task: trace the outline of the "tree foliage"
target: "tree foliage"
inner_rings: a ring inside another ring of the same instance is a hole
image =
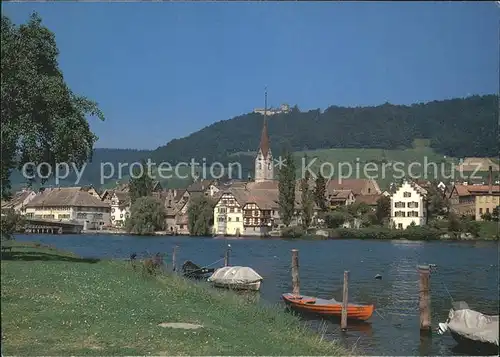
[[[143,169],[135,168],[133,176],[130,180],[129,185],[129,189],[130,199],[132,204],[139,198],[149,196],[152,194],[154,183],[151,177],[151,173],[147,169],[145,162],[143,161],[141,164]]]
[[[23,227],[24,223],[24,217],[13,210],[15,209],[8,209],[2,210],[0,231],[1,233],[1,240],[10,240],[14,239],[14,233],[18,231]]]
[[[301,188],[301,195],[302,213],[301,211],[302,219],[302,224],[304,229],[307,230],[311,224],[314,211],[314,194],[313,190],[309,187],[310,175],[309,171],[305,171],[305,177],[301,180],[300,184]]]
[[[391,202],[390,197],[384,196],[382,196],[378,199],[375,211],[376,218],[378,222],[378,224],[383,225],[387,220],[390,216],[391,210]]]
[[[163,203],[159,200],[150,196],[143,197],[140,197],[131,205],[130,216],[125,223],[126,230],[130,233],[140,235],[149,235],[164,228],[165,224],[165,217],[166,217]]]
[[[73,93],[66,83],[58,64],[59,51],[57,47],[54,34],[42,25],[40,18],[35,12],[26,24],[14,25],[7,16],[2,15],[1,26],[1,104],[1,125],[2,147],[1,173],[2,197],[7,198],[10,192],[10,175],[13,169],[21,169],[24,164],[31,162],[38,164],[46,161],[54,169],[56,163],[70,162],[80,167],[91,157],[93,145],[98,138],[91,132],[86,115],[96,116],[103,120],[104,116],[95,102]],[[42,176],[48,175],[48,169],[45,164],[41,169]],[[29,176],[33,176],[33,167],[29,166],[26,171]]]
[[[283,223],[287,228],[290,224],[295,212],[295,166],[292,155],[288,150],[283,156],[285,164],[279,169],[278,176],[279,182],[278,186],[279,192],[279,197],[278,201],[280,218]]]
[[[314,196],[315,202],[316,204],[323,213],[327,210],[326,196],[325,198],[326,192],[326,181],[324,177],[322,176],[320,172],[318,172],[317,177],[315,181]]]
[[[211,235],[211,228],[213,225],[213,218],[215,203],[213,200],[205,196],[201,195],[190,199],[188,209],[188,228],[191,236],[207,236]]]
[[[440,188],[438,188],[436,182],[432,182],[430,186],[427,189],[427,208],[428,220],[430,220],[441,217],[444,217],[449,213],[450,205],[449,201]]]
[[[349,217],[347,213],[345,211],[339,210],[333,210],[335,211],[327,212],[324,216],[325,223],[328,228],[330,228],[334,229],[338,228],[348,221]]]

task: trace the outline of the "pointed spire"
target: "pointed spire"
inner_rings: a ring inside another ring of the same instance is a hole
[[[265,89],[265,100],[264,117],[263,126],[261,136],[260,145],[259,147],[264,157],[266,159],[270,148],[268,132],[267,127],[267,86]]]

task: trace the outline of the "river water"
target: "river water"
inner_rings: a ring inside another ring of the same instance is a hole
[[[499,246],[497,242],[428,242],[360,240],[331,240],[323,241],[264,239],[228,239],[169,237],[137,237],[122,235],[25,235],[16,237],[20,241],[36,241],[70,251],[85,257],[108,258],[128,258],[132,251],[140,255],[159,253],[167,253],[169,262],[174,245],[178,245],[177,261],[179,266],[187,259],[201,265],[207,265],[222,259],[227,246],[231,245],[231,265],[250,266],[265,278],[259,296],[260,303],[280,303],[280,294],[291,291],[291,249],[299,249],[300,280],[301,294],[342,300],[343,271],[350,270],[349,301],[357,303],[375,303],[376,311],[367,324],[348,326],[347,334],[340,334],[338,322],[306,318],[309,325],[325,334],[325,338],[338,340],[349,347],[356,346],[356,354],[375,355],[464,355],[468,352],[458,350],[454,341],[448,334],[442,336],[434,334],[431,338],[421,339],[419,332],[417,264],[437,264],[431,276],[431,299],[433,328],[446,320],[452,297],[455,301],[464,300],[472,308],[487,314],[497,314],[499,307],[499,272],[498,268]],[[382,280],[374,279],[376,274],[382,275]],[[224,264],[220,260],[215,267]]]

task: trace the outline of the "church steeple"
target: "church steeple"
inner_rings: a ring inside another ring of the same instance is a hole
[[[259,148],[265,158],[266,158],[270,149],[268,132],[267,123],[267,91],[266,89],[265,96],[265,106],[264,113],[263,126],[261,134],[260,144]]]
[[[264,115],[263,126],[261,134],[261,138],[259,148],[255,162],[255,181],[258,182],[266,181],[274,179],[273,162],[269,139],[267,123],[267,87],[265,93],[265,102]]]

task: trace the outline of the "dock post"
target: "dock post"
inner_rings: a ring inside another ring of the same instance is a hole
[[[299,271],[299,267],[298,250],[296,249],[292,249],[292,294],[296,295],[300,295],[300,286]]]
[[[427,333],[431,331],[431,321],[430,282],[430,265],[418,265],[419,281],[419,304],[420,326],[420,333]]]
[[[349,275],[349,271],[344,271],[343,292],[342,310],[341,315],[341,327],[342,331],[346,331],[347,329],[348,306],[348,291]]]
[[[173,249],[172,258],[172,271],[175,272],[177,271],[176,260],[176,256],[178,248],[178,245],[175,245]]]
[[[226,250],[224,260],[224,265],[225,267],[229,266],[230,254],[230,250],[229,246]]]

